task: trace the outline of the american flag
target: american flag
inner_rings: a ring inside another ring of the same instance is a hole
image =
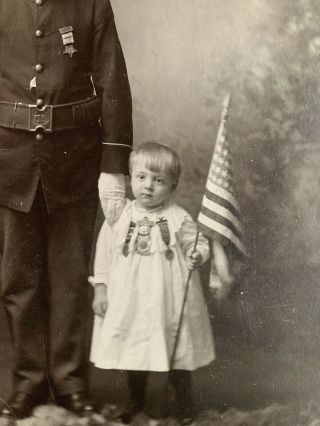
[[[246,252],[243,242],[243,230],[240,218],[240,211],[235,192],[233,182],[232,166],[229,142],[227,138],[226,125],[226,121],[230,104],[230,95],[228,95],[224,101],[222,114],[215,147],[213,154],[201,207],[197,222],[199,231],[208,237],[214,239],[219,239],[224,246],[228,246],[236,250],[237,254],[244,255]]]

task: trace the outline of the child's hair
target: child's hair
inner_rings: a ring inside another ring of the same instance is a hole
[[[180,159],[178,153],[173,149],[167,145],[152,141],[148,141],[141,144],[131,152],[129,162],[129,169],[131,174],[134,163],[138,160],[143,162],[146,168],[156,172],[162,171],[166,173],[170,174],[176,185],[178,184],[181,171],[182,167]]]

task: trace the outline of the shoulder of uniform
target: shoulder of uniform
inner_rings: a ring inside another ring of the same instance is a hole
[[[113,13],[112,6],[110,0],[94,0],[95,14],[95,21],[96,25],[98,25],[107,22],[111,19],[113,18]]]

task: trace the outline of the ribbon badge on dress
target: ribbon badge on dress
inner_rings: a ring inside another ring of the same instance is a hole
[[[142,220],[138,221],[137,220],[138,230],[138,234],[136,242],[136,249],[139,254],[144,255],[149,255],[150,253],[151,239],[151,229],[154,225],[154,222],[150,221],[146,216]]]
[[[63,53],[65,55],[69,55],[70,58],[72,58],[73,54],[77,52],[77,51],[74,47],[74,43],[73,28],[72,26],[68,26],[66,27],[60,28],[59,31],[62,37],[63,44],[65,47],[65,49]]]

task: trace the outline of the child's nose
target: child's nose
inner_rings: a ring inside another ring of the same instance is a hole
[[[152,189],[153,187],[153,183],[152,179],[146,179],[145,182],[145,188],[148,189]]]

